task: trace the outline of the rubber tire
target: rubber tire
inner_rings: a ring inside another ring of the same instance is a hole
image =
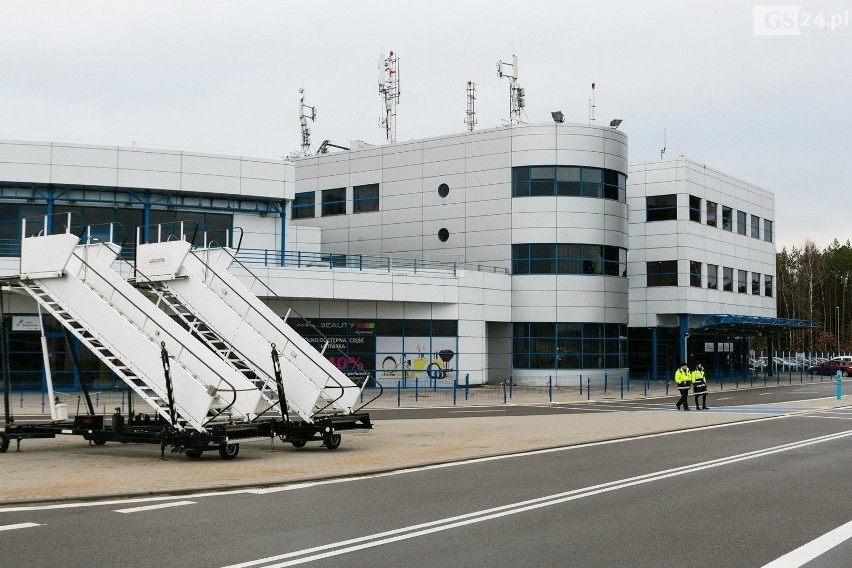
[[[203,455],[203,450],[196,448],[187,448],[184,453],[188,458],[195,459],[199,458]]]
[[[9,447],[10,441],[9,437],[4,434],[0,434],[0,453],[5,453]]]
[[[105,440],[94,440],[94,444],[97,446],[101,446],[105,445],[107,441]]]
[[[341,440],[341,435],[338,433],[332,433],[330,434],[325,434],[323,437],[323,442],[327,449],[332,450],[336,449],[340,446]]]
[[[298,448],[302,448],[305,446],[307,442],[303,440],[297,440],[289,442],[291,443],[293,447]]]
[[[219,453],[220,457],[224,460],[232,460],[236,458],[239,452],[239,443],[223,443],[219,445]]]

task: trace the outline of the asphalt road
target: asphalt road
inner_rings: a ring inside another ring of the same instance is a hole
[[[311,566],[499,567],[634,566],[675,567],[763,566],[852,521],[852,480],[848,474],[852,451],[852,408],[807,414],[785,414],[728,425],[468,461],[354,479],[131,502],[50,504],[0,508],[0,528],[15,527],[0,531],[0,567],[45,566],[148,566],[278,567],[305,564]],[[852,541],[841,539],[839,544],[821,551],[809,567],[849,566]]]

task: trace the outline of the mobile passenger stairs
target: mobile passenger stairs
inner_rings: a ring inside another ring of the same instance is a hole
[[[228,262],[204,262],[193,252],[180,227],[180,239],[144,244],[138,237],[137,250],[142,252],[132,284],[112,268],[122,247],[114,243],[111,225],[107,242],[93,242],[91,227],[84,242],[71,232],[70,213],[63,232],[48,232],[48,218],[39,232],[29,237],[24,219],[19,275],[3,279],[4,289],[29,295],[38,303],[40,325],[42,309],[54,317],[65,329],[67,338],[75,337],[156,412],[154,416],[134,412],[131,401],[126,418],[116,410],[110,425],[93,409],[85,382],[80,375],[89,413],[69,420],[54,407],[46,343],[42,341],[52,420],[44,423],[16,424],[9,410],[9,359],[1,336],[6,421],[0,437],[0,451],[6,451],[11,440],[53,437],[59,434],[80,435],[100,446],[108,441],[160,443],[162,458],[167,446],[194,459],[215,448],[224,460],[237,457],[240,440],[279,438],[301,448],[309,441],[321,441],[328,449],[336,449],[342,440],[338,431],[372,428],[369,415],[353,408],[362,391],[227,272]],[[219,252],[205,247],[200,254],[216,258]],[[153,295],[163,309],[156,307],[140,288]]]

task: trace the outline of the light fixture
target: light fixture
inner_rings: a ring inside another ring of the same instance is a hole
[[[564,121],[564,116],[562,112],[563,111],[552,111],[551,114],[552,118],[555,123],[563,123]]]
[[[610,123],[610,127],[614,129],[616,129],[619,127],[623,120],[621,119],[612,119]]]

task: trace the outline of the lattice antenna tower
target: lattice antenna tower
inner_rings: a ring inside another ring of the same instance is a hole
[[[591,84],[591,95],[589,99],[589,124],[595,124],[595,84],[593,81]]]
[[[522,123],[521,114],[525,106],[525,91],[518,83],[518,59],[516,55],[512,55],[512,63],[497,61],[497,72],[499,78],[508,78],[510,81],[510,124]],[[511,75],[506,72],[506,67],[511,67]]]
[[[396,143],[396,126],[397,108],[400,98],[400,88],[399,57],[391,50],[387,57],[383,54],[379,55],[378,70],[378,80],[379,92],[382,97],[382,116],[380,123],[386,134],[386,138],[389,143]]]
[[[465,123],[469,131],[472,132],[477,122],[475,115],[476,83],[471,81],[467,81],[466,95],[467,105]]]
[[[301,130],[301,151],[303,156],[307,156],[311,155],[310,129],[309,129],[307,121],[308,118],[315,122],[316,120],[317,111],[316,107],[305,104],[304,89],[299,87],[300,100],[299,105],[299,115]],[[306,109],[310,109],[310,114],[306,114]]]

